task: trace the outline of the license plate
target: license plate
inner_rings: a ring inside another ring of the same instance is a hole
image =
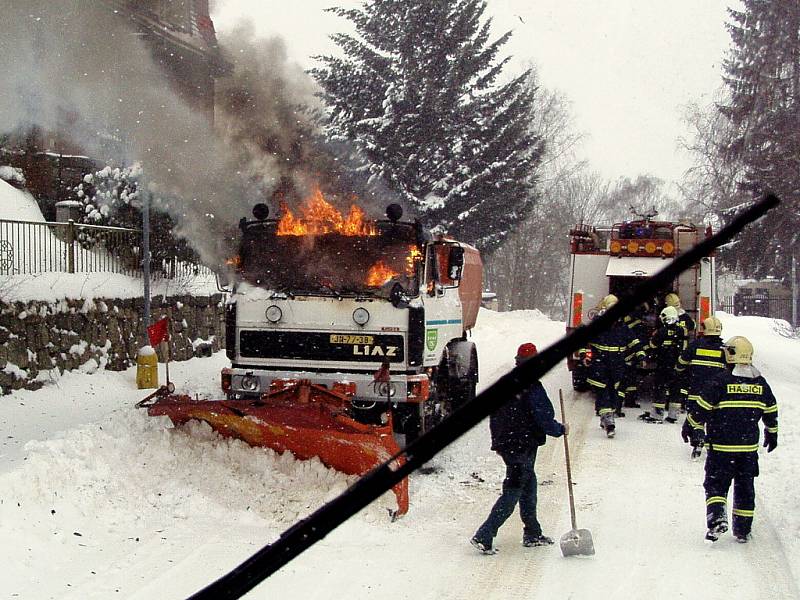
[[[354,345],[363,344],[370,345],[374,344],[374,336],[364,335],[334,334],[330,334],[330,344],[349,344]]]

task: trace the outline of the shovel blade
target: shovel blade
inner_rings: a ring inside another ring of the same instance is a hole
[[[592,536],[588,529],[572,529],[561,537],[560,542],[561,554],[565,557],[569,556],[584,555],[590,556],[595,554]]]

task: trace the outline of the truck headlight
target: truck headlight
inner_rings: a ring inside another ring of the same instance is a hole
[[[267,320],[272,323],[276,323],[280,321],[282,317],[282,310],[276,305],[272,305],[267,308],[265,314]]]
[[[251,374],[247,374],[242,377],[241,384],[242,389],[249,392],[253,392],[258,391],[259,387],[259,378]]]
[[[395,396],[397,391],[395,384],[391,382],[375,382],[374,389],[377,395],[382,398],[391,398]]]
[[[352,315],[354,322],[360,326],[364,326],[368,322],[370,318],[369,312],[363,307],[358,307],[360,308],[355,309]]]

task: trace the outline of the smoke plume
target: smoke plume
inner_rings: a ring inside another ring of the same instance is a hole
[[[111,9],[111,0],[0,0],[1,15],[0,50],[7,66],[0,84],[0,133],[33,127],[64,133],[91,156],[119,164],[141,163],[154,198],[165,196],[179,199],[168,208],[178,224],[178,233],[189,241],[207,264],[216,265],[230,252],[230,234],[239,218],[248,215],[254,203],[266,200],[273,191],[291,189],[302,197],[313,183],[319,182],[334,192],[338,181],[324,176],[336,161],[313,143],[313,128],[306,107],[314,107],[314,84],[299,68],[289,63],[281,40],[259,40],[247,25],[222,40],[225,55],[235,67],[231,75],[218,80],[216,126],[185,103],[177,94],[130,19]]]

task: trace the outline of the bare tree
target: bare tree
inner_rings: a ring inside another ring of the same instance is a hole
[[[692,209],[692,215],[696,221],[710,220],[714,223],[719,223],[721,213],[730,207],[735,206],[746,200],[739,186],[744,177],[743,164],[725,155],[725,150],[733,144],[735,133],[728,120],[720,111],[716,103],[704,107],[694,104],[687,105],[684,112],[684,121],[690,128],[693,134],[688,138],[680,138],[679,145],[693,160],[693,166],[686,171],[680,184],[680,190],[686,205]]]

